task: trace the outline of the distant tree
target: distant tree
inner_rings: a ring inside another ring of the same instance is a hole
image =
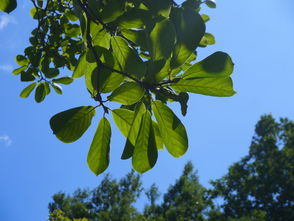
[[[61,193],[55,194],[53,197],[53,202],[49,204],[50,220],[62,220],[66,218],[73,220],[74,219],[104,220],[121,221],[137,220],[139,221],[141,216],[133,205],[140,195],[142,191],[140,177],[139,175],[135,175],[133,171],[132,171],[119,181],[111,179],[109,175],[106,175],[99,186],[92,191],[86,190],[78,190],[71,196]],[[58,216],[60,219],[53,219]]]
[[[208,208],[209,204],[205,198],[205,194],[206,190],[199,182],[198,177],[195,170],[194,172],[192,163],[188,162],[185,166],[182,175],[176,180],[175,184],[170,186],[166,194],[164,194],[163,201],[161,205],[155,206],[151,200],[151,205],[145,208],[145,216],[147,216],[148,220],[155,220],[178,221],[186,221],[191,220],[200,221],[205,220],[205,210]]]
[[[251,144],[249,154],[236,163],[231,166],[227,175],[218,180],[212,182],[214,189],[211,191],[212,197],[219,197],[223,199],[221,207],[223,220],[250,220],[283,221],[287,221],[294,220],[294,123],[285,118],[277,122],[271,115],[264,115],[257,124],[255,130],[255,135]]]

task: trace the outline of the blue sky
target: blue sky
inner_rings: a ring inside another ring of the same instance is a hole
[[[199,50],[199,60],[220,49],[230,54],[235,64],[235,70],[232,76],[237,94],[229,98],[217,98],[199,95],[190,95],[188,115],[181,119],[186,126],[189,137],[189,149],[185,156],[177,159],[172,157],[165,151],[160,151],[158,161],[154,169],[141,176],[146,187],[156,183],[162,193],[180,175],[185,163],[190,159],[197,169],[202,184],[209,187],[209,180],[219,178],[226,173],[229,166],[247,153],[254,130],[254,125],[262,114],[271,113],[276,117],[287,117],[294,120],[294,106],[293,102],[294,88],[293,42],[294,36],[294,4],[292,0],[279,1],[275,0],[244,1],[227,0],[218,2],[217,10],[203,8],[203,12],[211,16],[211,21],[207,25],[207,31],[215,35],[217,44],[208,48]],[[0,12],[0,97],[1,101],[0,116],[0,220],[19,221],[31,221],[46,220],[48,213],[47,206],[53,194],[59,191],[73,192],[77,187],[87,187],[92,188],[98,185],[102,178],[91,173],[86,164],[87,152],[101,112],[98,112],[92,126],[80,140],[71,144],[65,144],[56,139],[49,128],[49,119],[54,114],[73,107],[84,105],[94,105],[83,85],[83,80],[79,79],[72,85],[64,87],[64,95],[60,96],[53,93],[41,104],[34,103],[33,97],[26,99],[19,98],[19,93],[27,84],[19,82],[19,78],[10,74],[11,70],[17,67],[14,62],[14,56],[22,52],[27,45],[30,32],[36,25],[29,16],[29,10],[32,6],[30,1],[20,1],[18,9],[9,15]],[[111,162],[107,170],[114,178],[120,178],[131,170],[131,162],[119,160],[125,140],[113,124],[111,147]],[[144,204],[143,198],[139,208]],[[175,104],[175,110],[180,108]]]

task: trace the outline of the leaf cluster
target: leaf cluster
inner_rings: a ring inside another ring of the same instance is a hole
[[[73,108],[57,114],[51,118],[50,125],[57,138],[66,143],[72,142],[80,138],[90,125],[96,108],[101,107],[104,112],[96,131],[88,155],[88,164],[90,168],[96,175],[100,174],[108,167],[111,133],[111,125],[106,115],[111,111],[115,123],[121,132],[127,138],[122,154],[121,159],[132,159],[133,168],[140,173],[146,172],[155,165],[158,155],[157,151],[165,147],[170,154],[175,157],[181,157],[188,149],[188,137],[184,126],[172,110],[168,106],[168,102],[179,102],[182,114],[186,116],[188,105],[189,93],[193,93],[211,96],[227,97],[235,94],[231,77],[234,65],[229,55],[223,52],[217,52],[198,62],[196,48],[205,47],[215,43],[214,35],[206,32],[205,22],[209,21],[209,16],[200,14],[201,5],[205,3],[210,7],[215,8],[215,1],[188,0],[179,5],[169,0],[49,0],[33,0],[34,7],[30,12],[33,18],[38,21],[38,27],[32,31],[32,35],[30,39],[31,46],[27,47],[24,54],[16,56],[16,62],[21,66],[12,72],[16,75],[20,75],[21,81],[32,82],[22,91],[20,96],[26,98],[35,88],[35,99],[38,103],[43,101],[53,88],[59,95],[63,92],[60,84],[71,84],[75,78],[84,77],[85,85],[92,98],[97,102],[97,106],[85,106]],[[60,71],[63,67],[73,72],[72,76],[61,76]],[[108,102],[118,102],[122,107],[115,109],[109,109]]]

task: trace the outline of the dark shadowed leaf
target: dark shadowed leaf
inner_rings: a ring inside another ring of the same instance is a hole
[[[91,121],[96,112],[94,107],[90,106],[80,106],[82,107],[73,108],[59,113],[53,116],[50,120],[50,126],[57,138],[66,143],[74,142],[75,141],[80,138],[89,127],[91,123]]]
[[[157,23],[156,23],[153,29],[150,34],[151,50],[151,56],[153,60],[157,60],[166,59],[170,58],[173,50],[176,38],[175,28],[173,24],[167,19],[165,19],[161,21]]]
[[[232,74],[234,66],[232,60],[228,54],[223,52],[216,52],[214,53],[203,60],[193,65],[186,71],[185,70],[184,74],[181,76],[186,79],[189,78],[221,78],[230,76]]]
[[[205,25],[203,20],[199,14],[190,8],[180,9],[181,8],[173,10],[171,18],[175,26],[176,31],[177,35],[177,42],[175,48],[173,52],[173,56],[171,62],[171,67],[176,68],[180,66],[186,62],[186,61],[195,50],[199,44],[200,40],[204,36],[205,32]]]
[[[39,83],[35,91],[35,101],[38,103],[42,102],[45,98],[46,96],[46,92],[44,83]]]
[[[3,12],[9,13],[13,11],[17,6],[17,1],[15,0],[1,0],[0,3],[0,11],[5,11]]]

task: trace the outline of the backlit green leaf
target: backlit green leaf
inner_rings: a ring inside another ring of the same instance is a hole
[[[154,113],[156,120],[158,124],[160,133],[162,137],[164,143],[169,153],[175,157],[179,157],[183,155],[187,150],[188,146],[188,139],[186,131],[184,126],[181,122],[169,107],[160,101],[156,101],[152,102],[152,109]]]
[[[27,69],[29,67],[26,65],[23,66],[18,68],[14,70],[13,70],[12,74],[14,75],[18,75],[19,74],[23,71]]]
[[[86,53],[85,53],[81,55],[79,59],[78,64],[73,73],[73,78],[77,78],[81,77],[87,73],[92,73],[96,66],[96,63],[91,63],[86,60]]]
[[[221,78],[230,76],[232,74],[234,66],[232,60],[228,54],[223,52],[215,52],[215,53],[209,56],[203,60],[193,65],[186,71],[184,73],[182,76],[184,79],[193,78]]]
[[[15,58],[16,63],[20,66],[28,65],[29,63],[29,61],[25,56],[21,55],[17,55]]]
[[[64,141],[62,142],[68,143],[73,142],[80,138],[89,127],[91,123],[91,121],[96,112],[94,107],[90,106],[80,106],[82,107],[73,108],[59,113],[53,116],[50,120],[50,126],[53,132],[59,140]]]
[[[226,77],[228,78],[203,78],[195,79],[181,80],[176,83],[171,84],[171,87],[176,90],[180,91],[189,92],[205,95],[221,97],[225,97],[232,96],[236,93],[233,89],[233,83],[231,77]]]
[[[94,174],[98,175],[102,173],[106,170],[109,164],[110,139],[111,137],[111,127],[109,121],[104,117],[102,117],[100,121],[97,129],[91,144],[87,159],[88,165],[91,170]]]
[[[114,20],[124,13],[125,5],[125,1],[123,0],[109,0],[105,6],[104,6],[102,11],[100,15],[98,16],[102,18],[103,22],[107,23],[112,21]]]
[[[57,78],[52,80],[52,82],[57,83],[66,84],[67,85],[73,82],[73,79],[70,77],[60,77],[62,78]]]
[[[133,120],[128,134],[127,139],[121,159],[126,159],[130,158],[133,154],[134,147],[137,139],[141,123],[141,120],[143,115],[146,111],[146,108],[144,104],[142,103],[136,107]]]
[[[62,88],[59,84],[55,83],[52,83],[51,85],[56,93],[58,94],[62,94]]]
[[[128,73],[137,77],[140,78],[144,76],[146,72],[146,66],[137,53],[137,52],[129,47],[127,41],[122,38],[118,36],[115,36],[111,38],[111,45],[113,50],[113,54],[117,61],[120,67],[120,70],[124,72]]]
[[[135,82],[125,82],[116,89],[114,90],[110,96],[108,96],[108,100],[117,102],[121,103],[125,105],[129,105],[133,104],[137,102],[141,99],[144,94],[145,90],[139,85]]]
[[[143,115],[141,121],[140,127],[133,154],[132,159],[132,164],[134,169],[138,172],[143,173],[147,171],[152,168],[155,164],[157,160],[157,151],[154,134],[152,127],[152,123],[150,111],[146,111]]]
[[[24,88],[20,94],[20,97],[25,98],[27,98],[36,86],[38,84],[35,82],[33,83],[32,83],[25,88]]]
[[[120,109],[116,109],[112,110],[112,115],[115,123],[123,135],[127,138],[128,134],[133,122],[134,116],[134,111],[129,110],[121,108]]]
[[[164,146],[163,142],[159,129],[158,124],[154,121],[152,119],[152,127],[155,138],[156,147],[158,150],[162,150],[164,149],[163,145]]]
[[[215,44],[215,39],[214,35],[213,35],[209,33],[205,33],[205,34],[202,38],[199,45],[202,47],[204,47],[208,45],[212,45]]]

